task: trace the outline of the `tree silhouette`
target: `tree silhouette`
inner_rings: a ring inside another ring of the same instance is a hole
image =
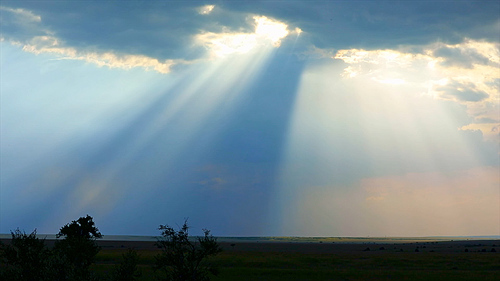
[[[98,238],[102,238],[102,234],[101,234],[93,221],[93,218],[88,215],[85,217],[81,217],[77,220],[67,224],[61,228],[59,233],[55,237],[59,238],[63,235],[66,239],[79,238],[83,238],[89,240]]]
[[[162,231],[162,237],[158,239],[156,245],[163,251],[156,257],[156,270],[161,270],[165,275],[163,280],[179,280],[201,281],[210,280],[210,274],[217,275],[217,271],[215,267],[209,263],[209,257],[216,255],[222,251],[222,249],[217,242],[217,239],[211,235],[209,230],[203,229],[204,236],[191,240],[189,238],[187,221],[186,219],[183,225],[177,232],[171,227],[167,225],[160,225],[158,230]]]
[[[56,236],[57,238],[64,237],[64,239],[56,241],[54,248],[57,258],[54,262],[56,263],[55,268],[57,268],[59,279],[69,276],[77,280],[87,280],[91,278],[89,267],[94,261],[95,257],[100,250],[100,249],[95,240],[102,237],[91,216],[87,215],[86,217],[81,217],[77,220],[67,224],[61,228],[59,232]]]

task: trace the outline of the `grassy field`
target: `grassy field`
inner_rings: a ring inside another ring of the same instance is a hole
[[[474,251],[468,252],[446,251],[448,252],[430,251],[415,252],[411,251],[399,251],[399,247],[393,247],[389,250],[378,250],[379,245],[374,245],[377,250],[332,253],[271,251],[245,250],[238,250],[234,246],[223,252],[212,260],[220,268],[220,274],[212,280],[496,280],[500,280],[500,253]],[[93,268],[99,275],[105,275],[112,271],[114,265],[121,260],[121,255],[127,249],[104,249],[97,255],[97,261]],[[140,265],[142,276],[139,280],[154,280],[154,273],[152,267],[157,250],[149,249],[139,249]]]

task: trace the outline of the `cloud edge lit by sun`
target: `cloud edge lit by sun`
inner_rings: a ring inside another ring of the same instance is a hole
[[[225,57],[234,54],[245,54],[259,47],[266,47],[270,45],[274,47],[279,47],[282,39],[286,37],[290,33],[286,24],[277,20],[272,19],[265,16],[253,16],[254,24],[254,33],[233,32],[215,33],[211,32],[207,32],[195,35],[194,37],[197,44],[203,45],[210,53],[212,57]]]
[[[471,123],[456,129],[463,130],[480,131],[486,141],[500,142],[499,128],[500,124],[500,107],[498,103],[500,99],[500,90],[496,84],[500,79],[500,43],[480,41],[465,38],[461,43],[453,44],[435,43],[422,47],[421,51],[411,53],[404,50],[378,50],[346,49],[335,51],[333,55],[325,50],[317,50],[316,52],[322,55],[326,55],[333,59],[343,61],[346,65],[342,74],[345,79],[368,79],[378,83],[393,86],[413,86],[420,94],[430,96],[436,99],[451,101],[464,105],[467,109],[468,114],[475,120]]]

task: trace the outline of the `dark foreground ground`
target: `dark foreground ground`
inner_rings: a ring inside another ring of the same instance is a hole
[[[321,240],[310,242],[298,242],[289,240],[271,241],[254,241],[222,239],[220,243],[225,251],[211,260],[220,268],[220,274],[211,280],[496,280],[500,280],[500,240],[467,240],[463,241],[401,240],[347,240],[341,241]],[[159,251],[152,241],[108,241],[102,240],[98,242],[102,248],[92,269],[98,274],[103,276],[110,273],[121,259],[121,255],[131,248],[135,249],[140,255],[139,266],[142,274],[139,280],[155,280],[153,271],[154,257]],[[47,240],[48,245],[53,241]]]
[[[220,242],[225,251],[212,260],[220,269],[219,275],[212,280],[500,280],[500,240],[432,241],[417,242],[401,241],[367,241],[361,242],[307,242],[244,242],[238,241]],[[135,248],[141,256],[142,280],[154,280],[151,266],[158,251],[152,242],[110,241],[100,241],[102,248],[95,269],[101,272],[110,270],[110,265],[120,260],[120,255],[128,248]]]

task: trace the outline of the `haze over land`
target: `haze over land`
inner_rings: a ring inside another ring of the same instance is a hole
[[[6,1],[1,2],[0,234],[19,227],[29,232],[36,227],[39,233],[56,233],[63,224],[89,213],[103,234],[158,235],[158,224],[181,224],[187,216],[195,234],[208,227],[215,236],[467,236],[500,235],[500,108],[500,22],[498,1],[214,1],[125,1]]]

